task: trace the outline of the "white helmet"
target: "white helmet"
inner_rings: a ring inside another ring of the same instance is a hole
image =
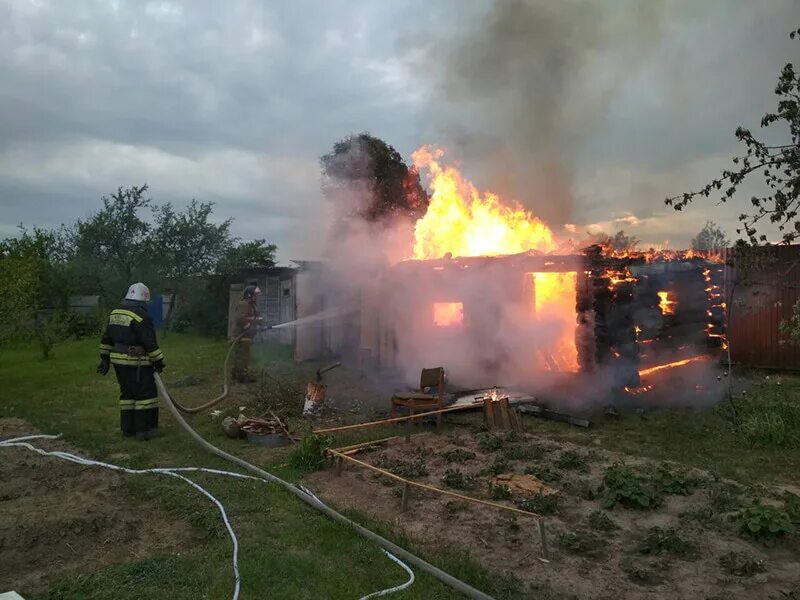
[[[128,290],[125,299],[129,300],[146,302],[150,302],[150,290],[146,285],[140,282],[138,282],[131,285]]]

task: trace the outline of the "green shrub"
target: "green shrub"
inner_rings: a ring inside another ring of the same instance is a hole
[[[583,480],[579,480],[577,481],[565,481],[561,486],[564,491],[572,495],[587,501],[594,501],[597,497],[597,490],[589,481]]]
[[[605,546],[604,540],[599,536],[593,532],[580,530],[575,532],[567,532],[559,535],[557,539],[559,546],[569,553],[587,556],[596,556],[601,554]]]
[[[508,486],[501,484],[489,483],[489,494],[491,499],[496,500],[510,500],[513,495],[511,488]]]
[[[478,441],[480,450],[484,452],[493,452],[502,448],[504,444],[504,438],[500,435],[490,432],[483,432],[478,434]]]
[[[632,582],[643,584],[656,584],[662,581],[662,576],[660,572],[635,559],[630,556],[626,556],[621,559],[620,564],[621,569]]]
[[[443,484],[448,487],[462,490],[471,489],[475,484],[474,477],[464,474],[460,469],[447,469],[442,479]]]
[[[785,491],[783,495],[784,505],[784,509],[793,525],[800,525],[800,496],[799,496],[788,491]]]
[[[509,461],[520,460],[534,460],[542,458],[545,454],[544,448],[534,445],[511,444],[503,447],[502,452],[504,458]]]
[[[684,558],[694,554],[695,549],[694,545],[680,536],[675,528],[670,528],[652,527],[648,531],[644,540],[638,545],[637,550],[640,554],[657,555],[669,555]]]
[[[749,577],[766,571],[766,567],[763,560],[757,559],[748,554],[732,551],[725,554],[720,557],[720,564],[724,571],[729,574],[744,577]]]
[[[504,456],[500,455],[495,458],[491,464],[482,471],[482,474],[489,475],[497,475],[509,472],[512,469],[508,461]]]
[[[542,515],[550,515],[558,513],[560,509],[560,500],[558,494],[546,494],[538,493],[530,497],[522,499],[516,502],[517,506],[522,510]]]
[[[619,527],[608,515],[605,511],[597,510],[589,514],[586,518],[587,523],[592,529],[600,531],[609,532],[619,529]]]
[[[614,465],[606,470],[603,480],[604,488],[604,506],[609,509],[618,504],[628,508],[641,509],[652,509],[660,505],[662,498],[655,488],[627,468],[621,465]]]
[[[410,459],[394,458],[390,458],[384,455],[376,461],[376,465],[404,478],[411,479],[416,479],[428,475],[428,469],[423,456],[417,455]]]
[[[789,516],[785,510],[757,502],[738,512],[733,518],[739,522],[741,535],[768,543],[772,543],[777,539],[793,532],[794,528]]]
[[[532,475],[542,481],[547,483],[560,480],[562,476],[560,472],[554,470],[550,467],[545,465],[531,465],[525,468],[524,473],[527,474]]]
[[[556,467],[567,470],[575,470],[587,473],[588,469],[587,457],[583,454],[575,451],[568,450],[561,453],[561,454],[555,464]]]
[[[443,453],[442,456],[447,462],[452,463],[463,463],[469,460],[472,460],[476,458],[476,453],[459,448],[452,450]]]
[[[707,492],[710,506],[715,512],[730,512],[741,508],[743,501],[743,494],[742,490],[738,485],[727,482],[714,482],[709,488]]]
[[[661,464],[650,471],[649,478],[652,484],[659,492],[664,494],[689,495],[694,491],[699,482],[698,478],[683,470],[673,471],[667,464]]]
[[[320,436],[311,434],[304,437],[289,458],[290,464],[295,468],[305,471],[313,471],[318,469],[324,464],[326,456],[326,452],[331,446],[333,441],[331,437],[327,436]]]

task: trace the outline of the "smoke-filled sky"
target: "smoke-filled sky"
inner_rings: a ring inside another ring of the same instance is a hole
[[[761,115],[775,106],[773,88],[783,64],[800,58],[800,43],[788,40],[788,32],[800,25],[799,0],[731,0],[499,1],[375,2],[370,0],[185,2],[0,0],[0,237],[15,234],[17,224],[53,226],[85,216],[99,206],[99,198],[121,186],[149,183],[153,200],[182,205],[192,198],[215,202],[218,218],[234,217],[233,232],[244,239],[263,237],[278,244],[280,260],[319,257],[326,210],[319,188],[318,157],[345,135],[366,130],[390,142],[406,157],[421,144],[442,145],[476,183],[515,197],[551,223],[612,231],[623,228],[649,244],[684,246],[709,217],[733,234],[746,199],[722,208],[707,200],[677,214],[663,206],[663,197],[699,186],[719,171],[738,147],[732,133],[739,123],[757,129]]]

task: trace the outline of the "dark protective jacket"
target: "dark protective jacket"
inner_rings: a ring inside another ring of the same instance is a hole
[[[253,322],[258,320],[259,315],[254,302],[247,299],[242,299],[236,307],[235,314],[235,328],[234,335],[238,335],[249,329],[249,335],[244,337],[250,338],[256,333]]]
[[[112,364],[124,366],[150,366],[159,367],[163,366],[163,353],[158,345],[152,320],[142,305],[132,302],[123,302],[121,307],[113,310],[110,314],[105,332],[101,339],[100,350],[101,357],[104,361],[109,359]]]

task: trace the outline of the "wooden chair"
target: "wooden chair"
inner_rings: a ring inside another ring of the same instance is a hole
[[[422,369],[420,381],[419,391],[403,392],[396,392],[391,399],[391,416],[395,418],[398,408],[403,407],[409,411],[413,422],[413,416],[418,412],[423,412],[444,408],[445,378],[444,367],[435,367],[437,368]],[[437,429],[441,424],[442,414],[437,415]],[[430,393],[435,388],[436,393]]]

